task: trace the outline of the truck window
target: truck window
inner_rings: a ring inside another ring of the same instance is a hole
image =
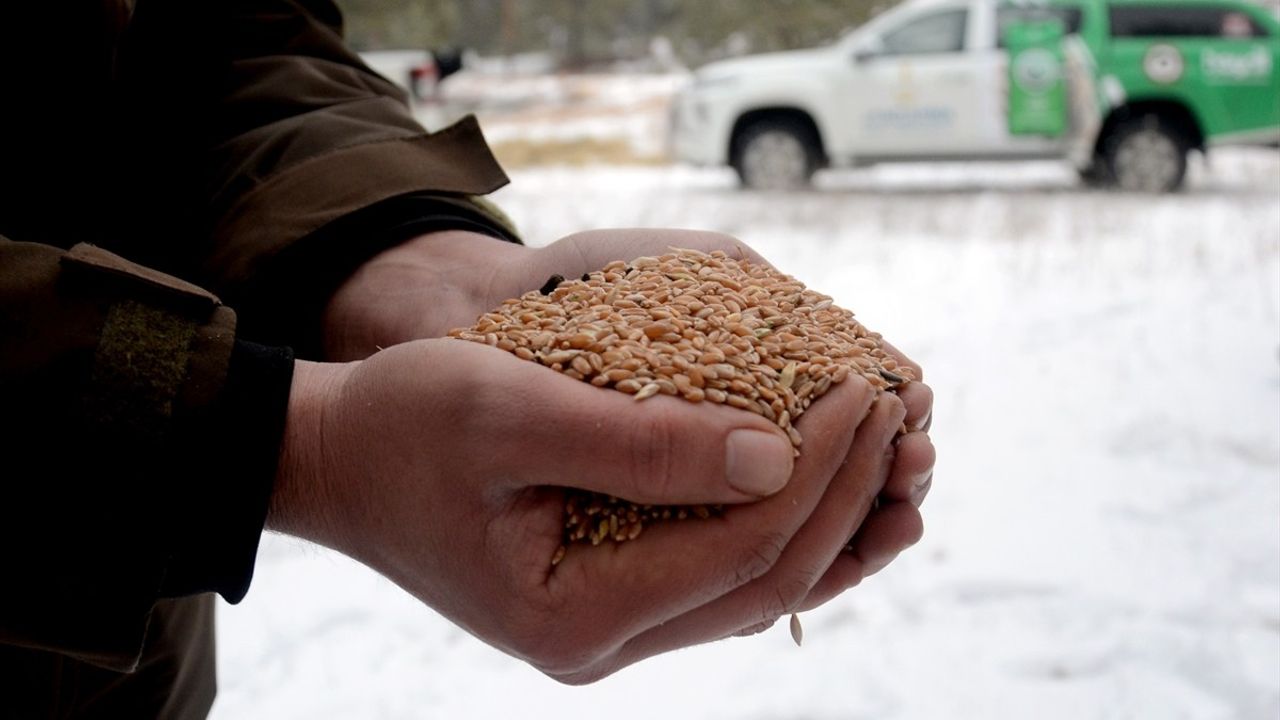
[[[883,35],[881,54],[888,55],[956,53],[964,50],[967,21],[967,9],[951,9],[923,15]]]
[[[1112,5],[1109,14],[1112,37],[1197,37],[1220,38],[1247,38],[1266,37],[1268,32],[1245,13],[1229,7],[1213,6],[1163,5],[1119,6]]]
[[[1040,21],[1053,18],[1062,21],[1065,35],[1075,34],[1079,32],[1082,22],[1082,12],[1079,7],[1032,8],[1007,6],[998,8],[997,15],[997,33],[996,42],[998,48],[1005,48],[1005,33],[1009,26],[1020,23]]]

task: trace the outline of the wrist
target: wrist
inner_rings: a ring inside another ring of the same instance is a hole
[[[450,230],[419,235],[377,255],[358,268],[329,299],[322,316],[324,356],[337,361],[361,359],[385,347],[416,339],[444,336],[452,328],[469,324],[493,305],[528,288],[512,287],[511,268],[519,266],[532,252],[529,248],[470,231]]]
[[[329,459],[341,456],[334,445],[340,439],[327,432],[326,415],[332,412],[347,376],[355,365],[295,361],[277,470],[266,521],[266,528],[331,546],[337,541],[339,529],[332,509],[338,506],[335,500],[336,487],[334,476],[337,465]]]

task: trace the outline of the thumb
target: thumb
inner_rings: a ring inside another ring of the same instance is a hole
[[[750,502],[776,493],[786,485],[793,468],[793,448],[786,435],[772,423],[753,413],[707,402],[697,403],[662,395],[643,400],[615,390],[600,388],[530,365],[538,374],[536,383],[524,383],[516,402],[538,420],[522,424],[517,445],[523,454],[521,479],[529,484],[575,487],[608,494],[641,504],[710,504]]]

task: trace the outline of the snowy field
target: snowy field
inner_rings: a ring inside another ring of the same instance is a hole
[[[613,226],[676,226],[719,230],[740,236],[785,271],[828,293],[921,362],[937,395],[933,435],[939,454],[936,481],[925,509],[926,538],[891,567],[807,618],[805,647],[794,648],[785,629],[662,656],[583,689],[562,686],[471,638],[372,572],[340,556],[278,536],[264,538],[254,586],[241,606],[219,608],[221,694],[213,718],[665,718],[669,720],[1000,719],[1274,720],[1280,716],[1280,152],[1224,150],[1209,167],[1195,166],[1188,191],[1172,197],[1125,196],[1082,190],[1058,164],[898,166],[829,175],[812,194],[743,194],[725,172],[662,167],[521,170],[496,197],[535,245],[579,229]]]

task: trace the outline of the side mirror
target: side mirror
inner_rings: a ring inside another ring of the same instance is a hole
[[[852,57],[855,64],[863,64],[870,60],[883,54],[884,50],[882,42],[877,38],[860,44],[854,51]]]

